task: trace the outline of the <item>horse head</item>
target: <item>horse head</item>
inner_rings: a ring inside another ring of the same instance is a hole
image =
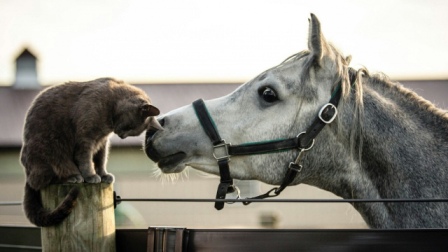
[[[309,22],[309,30],[308,49],[292,56],[279,65],[267,70],[241,86],[233,92],[223,97],[205,102],[209,113],[213,118],[220,135],[227,143],[236,144],[265,141],[296,136],[307,128],[323,105],[327,103],[339,83],[343,82],[343,92],[347,91],[345,83],[348,78],[348,59],[341,55],[323,36],[318,19],[312,13]],[[145,151],[150,158],[155,161],[164,173],[175,173],[180,172],[187,166],[213,174],[220,174],[213,154],[213,145],[202,128],[193,108],[189,105],[170,112],[159,119],[164,128],[163,132],[153,130],[147,131]],[[287,164],[297,156],[297,149],[283,152],[232,157],[230,172],[233,177],[239,179],[254,179],[273,184],[281,183]],[[314,177],[317,172],[312,170],[326,165],[317,155],[332,155],[327,151],[330,147],[328,142],[305,157],[303,161],[313,168],[303,171],[301,175],[294,183],[299,183]]]

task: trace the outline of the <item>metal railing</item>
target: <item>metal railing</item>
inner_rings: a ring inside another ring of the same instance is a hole
[[[448,198],[422,198],[390,199],[224,199],[190,198],[122,198],[118,196],[114,199],[117,205],[121,202],[178,202],[201,203],[212,203],[216,202],[235,203],[253,202],[256,203],[417,203],[444,202],[448,203]],[[0,206],[15,206],[22,205],[22,201],[7,201],[3,202],[0,202]]]

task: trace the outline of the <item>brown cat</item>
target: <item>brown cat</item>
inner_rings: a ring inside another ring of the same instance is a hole
[[[58,224],[70,214],[79,192],[76,186],[69,192],[65,199],[55,210],[51,211],[43,208],[40,196],[40,190],[50,184],[59,183],[98,183],[102,182],[113,183],[114,176],[106,171],[109,135],[113,132],[123,139],[129,136],[137,136],[150,127],[161,128],[154,116],[159,115],[159,110],[150,104],[150,99],[143,91],[126,83],[109,78],[103,78],[87,82],[71,82],[46,89],[35,98],[26,116],[21,154],[21,162],[24,167],[26,175],[26,180],[24,202],[24,210],[28,219],[37,226],[49,226]]]

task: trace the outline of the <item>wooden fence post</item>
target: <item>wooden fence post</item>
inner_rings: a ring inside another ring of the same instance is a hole
[[[99,251],[103,252],[116,251],[113,188],[112,184],[91,184],[84,183],[80,184],[72,184],[52,185],[40,191],[43,204],[45,208],[54,209],[64,199],[70,189],[75,186],[79,187],[80,191],[76,205],[72,212],[60,225],[42,228],[42,251],[65,251],[90,251],[94,252]]]

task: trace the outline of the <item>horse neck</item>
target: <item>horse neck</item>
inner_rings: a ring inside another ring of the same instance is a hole
[[[442,174],[448,160],[445,153],[448,149],[448,138],[446,133],[448,129],[448,117],[440,110],[411,91],[391,82],[370,77],[364,77],[363,91],[364,115],[360,120],[357,129],[361,129],[360,139],[355,144],[356,148],[353,154],[355,159],[357,154],[361,152],[361,161],[359,166],[365,176],[378,191],[378,197],[382,198],[409,197],[420,197],[422,193],[420,189],[421,183],[430,184],[429,178],[433,179],[429,172],[438,172]],[[346,115],[353,115],[352,105],[355,98],[351,98],[352,104],[347,104],[342,112]],[[353,117],[346,116],[343,128],[353,128]],[[402,190],[404,182],[410,182],[408,190]]]
[[[350,154],[347,162],[341,165],[347,165],[343,180],[346,184],[333,187],[335,193],[345,198],[426,198],[447,197],[448,188],[447,183],[448,175],[445,171],[448,160],[446,154],[448,150],[448,117],[440,110],[411,91],[391,82],[370,77],[364,77],[363,92],[363,117],[359,120],[355,142],[350,144],[351,129],[353,128],[355,95],[352,91],[352,97],[346,99],[340,109],[340,118],[339,129],[342,135],[341,139],[346,139],[346,143],[342,144]],[[355,206],[371,225],[377,227],[385,227],[396,221],[390,221],[402,211],[406,211],[405,207],[382,204],[367,205],[363,203]],[[354,144],[354,151],[350,148]]]

